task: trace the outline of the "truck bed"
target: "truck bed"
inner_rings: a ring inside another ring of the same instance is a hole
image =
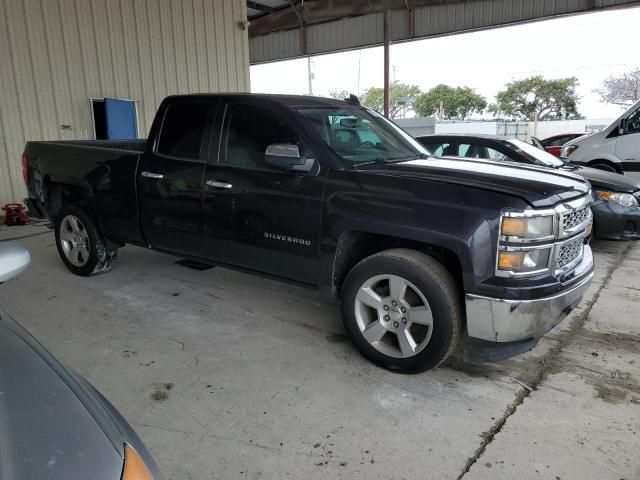
[[[52,141],[28,142],[32,144],[40,144],[65,145],[85,148],[90,147],[104,149],[109,149],[120,150],[128,152],[132,152],[141,153],[145,151],[146,139],[137,139],[135,140],[72,140]]]

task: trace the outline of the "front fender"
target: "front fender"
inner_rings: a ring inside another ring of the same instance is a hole
[[[363,232],[445,249],[455,254],[460,264],[464,291],[475,291],[480,283],[494,275],[499,216],[501,209],[506,207],[527,208],[523,201],[497,193],[451,184],[384,177],[384,185],[359,185],[352,190],[334,190],[328,185],[323,218],[323,235],[321,243],[324,253],[334,258],[341,237],[347,232]],[[331,273],[326,272],[321,284],[327,284],[331,278]],[[372,175],[372,181],[378,180]]]

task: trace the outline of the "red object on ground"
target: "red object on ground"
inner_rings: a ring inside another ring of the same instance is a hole
[[[27,218],[25,213],[25,209],[24,205],[15,203],[11,203],[3,206],[2,208],[5,212],[5,224],[9,226],[25,225],[27,222]]]

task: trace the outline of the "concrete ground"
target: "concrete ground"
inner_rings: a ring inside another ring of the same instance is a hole
[[[83,374],[119,408],[150,448],[167,479],[366,479],[567,479],[630,480],[640,478],[640,318],[636,306],[640,298],[640,244],[595,242],[597,278],[583,303],[532,352],[500,364],[472,365],[455,359],[433,371],[413,376],[398,375],[375,367],[362,358],[344,335],[337,305],[327,302],[319,293],[220,268],[198,271],[176,264],[176,258],[133,247],[121,248],[115,269],[110,273],[86,279],[67,272],[55,250],[53,234],[42,227],[0,228],[0,239],[15,237],[32,252],[32,265],[21,277],[0,287],[0,305],[66,364]]]

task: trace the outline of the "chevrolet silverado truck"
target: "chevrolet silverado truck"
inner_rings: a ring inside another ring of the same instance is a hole
[[[473,361],[495,361],[529,350],[579,303],[593,276],[593,258],[588,242],[592,221],[590,184],[572,173],[531,166],[514,167],[496,162],[434,157],[395,124],[357,102],[309,97],[238,94],[168,96],[160,106],[146,141],[64,141],[27,143],[23,161],[30,211],[54,221],[57,248],[64,263],[72,273],[86,276],[111,269],[118,249],[126,244],[157,250],[210,265],[222,265],[322,289],[341,298],[344,327],[362,354],[382,367],[403,372],[422,372],[438,365],[454,352],[461,352]]]

